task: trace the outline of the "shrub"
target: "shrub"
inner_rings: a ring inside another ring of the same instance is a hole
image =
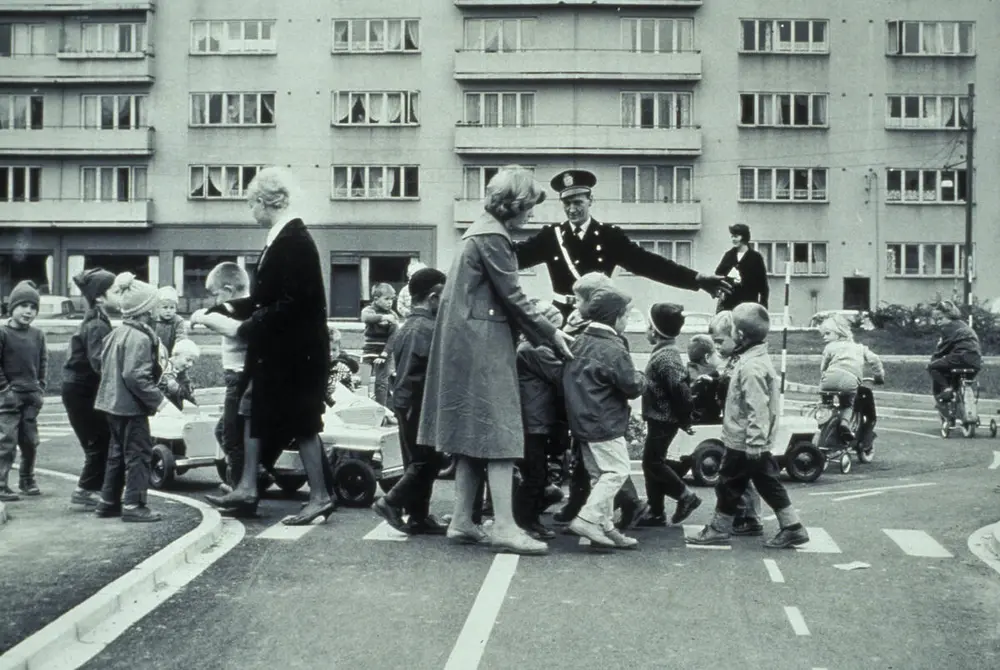
[[[938,329],[931,317],[934,306],[944,298],[938,293],[934,299],[925,303],[919,303],[911,307],[897,304],[882,304],[871,313],[872,322],[878,328],[893,332],[905,337],[924,337],[931,336],[937,339]],[[962,304],[961,297],[953,295],[949,298],[959,305],[964,319],[968,320],[970,313],[972,317],[972,327],[979,337],[984,353],[1000,350],[1000,322],[995,314],[985,307],[976,297],[971,306]]]
[[[188,373],[196,388],[219,387],[224,386],[224,379],[221,356],[216,354],[202,354]],[[67,356],[67,349],[48,350],[48,365],[46,377],[46,394],[51,395],[60,395],[63,376],[63,369]]]

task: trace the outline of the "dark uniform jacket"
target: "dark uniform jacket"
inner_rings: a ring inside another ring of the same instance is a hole
[[[543,263],[547,265],[554,293],[570,296],[576,279],[589,272],[597,271],[609,276],[619,266],[632,273],[662,283],[689,290],[697,290],[697,272],[643,248],[629,239],[625,231],[614,225],[603,224],[592,218],[582,240],[576,235],[571,224],[567,220],[558,226],[546,225],[535,235],[515,245],[519,269],[523,269],[536,266]],[[575,270],[570,270],[560,246],[560,238]]]

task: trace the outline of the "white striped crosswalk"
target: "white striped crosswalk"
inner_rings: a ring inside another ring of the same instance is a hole
[[[924,531],[918,530],[896,529],[882,529],[885,534],[908,555],[917,557],[948,558],[954,557],[951,553]]]

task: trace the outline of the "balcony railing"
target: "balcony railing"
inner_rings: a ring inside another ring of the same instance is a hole
[[[155,0],[0,0],[0,13],[29,13],[33,14],[60,13],[88,14],[102,12],[155,11]]]
[[[37,129],[12,129],[0,131],[0,156],[148,156],[153,154],[153,128],[117,129],[105,129],[57,126],[45,126]]]
[[[547,80],[570,79],[644,81],[678,81],[699,80],[702,76],[702,54],[696,51],[683,51],[654,53],[617,49],[534,49],[508,52],[488,52],[480,50],[457,50],[455,58],[454,77],[459,80]]]
[[[697,201],[671,202],[624,202],[598,199],[593,204],[594,217],[602,222],[616,225],[629,229],[655,231],[691,231],[700,229],[702,221],[702,204]],[[484,212],[482,199],[455,199],[453,211],[455,227],[466,228]],[[537,227],[547,224],[557,224],[567,219],[560,202],[549,200],[534,208],[528,227]]]
[[[110,84],[126,83],[151,84],[153,80],[153,59],[145,53],[100,53],[61,52],[53,53],[15,56],[4,59],[4,67],[0,72],[0,83],[13,84]]]
[[[150,227],[152,220],[152,200],[116,201],[84,201],[79,198],[45,199],[33,201],[0,202],[0,227],[57,228],[141,228]]]
[[[460,124],[455,132],[455,152],[462,154],[506,155],[519,154],[626,155],[681,155],[685,156],[700,155],[702,151],[702,132],[700,127],[652,128],[623,127],[619,125],[604,125],[560,124],[521,126],[491,126]]]
[[[459,7],[481,7],[485,8],[504,7],[561,7],[584,6],[610,7],[677,8],[696,8],[702,6],[704,0],[455,0],[455,5]]]

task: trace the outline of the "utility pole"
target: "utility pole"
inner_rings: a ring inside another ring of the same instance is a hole
[[[968,108],[966,134],[966,187],[964,265],[965,263],[964,302],[970,309],[972,305],[972,287],[974,264],[973,240],[974,182],[974,165],[973,161],[974,153],[974,111],[975,83],[968,83]]]

